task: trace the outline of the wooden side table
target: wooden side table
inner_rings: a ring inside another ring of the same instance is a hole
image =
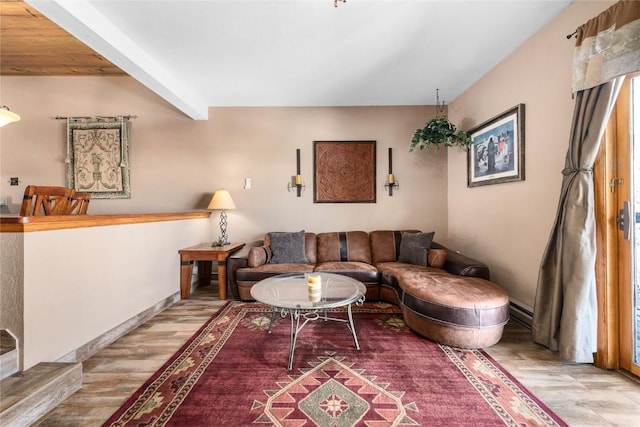
[[[245,246],[245,243],[233,243],[222,246],[214,246],[210,243],[202,243],[194,246],[179,250],[181,261],[181,298],[186,299],[190,298],[191,280],[194,261],[209,261],[206,263],[201,263],[202,268],[198,268],[198,274],[200,279],[207,277],[210,279],[211,271],[211,261],[217,261],[218,275],[219,295],[220,299],[226,299],[226,260],[229,255]]]

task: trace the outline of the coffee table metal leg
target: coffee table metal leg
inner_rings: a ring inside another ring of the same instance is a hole
[[[299,330],[299,322],[300,314],[298,310],[290,310],[291,324],[291,330],[289,356],[287,369],[290,370],[292,369],[293,360],[296,342],[297,337],[297,333]],[[295,317],[295,322],[293,321]]]
[[[284,316],[287,312],[290,316],[290,344],[287,368],[288,370],[292,370],[295,348],[298,334],[305,325],[310,321],[317,320],[319,319],[336,321],[346,323],[348,328],[352,335],[356,349],[360,350],[359,344],[353,320],[352,304],[348,304],[347,309],[348,319],[341,319],[327,316],[327,310],[323,310],[322,316],[315,310],[309,313],[306,312],[302,313],[301,310],[296,309],[282,310]],[[300,325],[300,317],[304,317],[304,322]],[[273,311],[271,324],[273,324],[273,317],[276,310]],[[271,332],[271,325],[269,330]]]
[[[360,349],[355,329],[353,321],[352,311],[351,306],[353,305],[349,304],[347,309],[349,322],[348,324],[348,328],[349,328],[352,334],[354,340],[355,346],[357,350],[361,350]]]
[[[273,326],[277,311],[278,311],[276,307],[274,307],[272,313],[268,331],[269,335],[270,333],[271,335]]]

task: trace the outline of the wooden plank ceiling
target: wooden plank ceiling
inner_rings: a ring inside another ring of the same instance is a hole
[[[26,3],[16,0],[0,0],[0,76],[57,76],[124,75],[125,73],[106,59],[81,42]]]

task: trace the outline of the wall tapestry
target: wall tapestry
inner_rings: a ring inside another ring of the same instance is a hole
[[[376,203],[376,185],[375,181],[376,169],[376,141],[314,141],[314,203]]]
[[[67,118],[67,171],[66,176],[67,186],[81,192],[91,193],[93,198],[111,199],[131,197],[130,187],[129,148],[129,136],[130,116],[120,116],[116,117]]]

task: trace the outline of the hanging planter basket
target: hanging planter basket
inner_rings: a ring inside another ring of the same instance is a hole
[[[434,145],[438,150],[441,146],[448,147],[457,147],[466,150],[472,145],[472,140],[468,133],[463,131],[456,132],[456,126],[451,123],[446,117],[437,117],[427,122],[424,128],[416,130],[412,138],[409,151],[414,151],[417,147],[421,150],[428,149]]]

